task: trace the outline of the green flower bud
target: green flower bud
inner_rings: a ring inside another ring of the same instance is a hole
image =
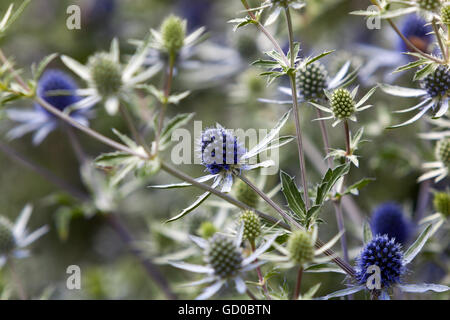
[[[186,32],[186,22],[180,18],[172,15],[165,19],[162,24],[161,29],[162,39],[164,48],[166,49],[169,54],[177,54],[182,47],[184,43]]]
[[[299,70],[297,80],[299,92],[304,98],[308,100],[318,98],[324,97],[324,90],[327,86],[327,78],[328,74],[325,68],[320,62],[315,62],[303,67]]]
[[[259,201],[259,195],[244,182],[242,180],[238,180],[235,188],[236,198],[240,201],[253,208],[257,208]]]
[[[448,26],[449,24],[450,26],[450,5],[446,5],[441,8],[441,17],[442,23]]]
[[[314,245],[311,234],[302,230],[298,230],[291,234],[288,240],[287,248],[290,254],[290,260],[301,266],[308,262],[312,261],[314,257]]]
[[[205,259],[206,263],[214,269],[214,273],[221,278],[224,279],[232,277],[236,275],[241,267],[243,259],[241,249],[237,247],[233,241],[229,238],[217,233],[209,240],[209,245],[205,252]]]
[[[240,221],[244,224],[243,238],[248,240],[252,242],[261,234],[261,222],[259,216],[254,213],[253,211],[247,210],[242,213],[240,217]]]
[[[450,192],[446,191],[448,192],[435,192],[434,197],[433,204],[436,211],[442,213],[446,218],[450,217]]]
[[[331,98],[331,108],[333,112],[335,117],[341,119],[346,119],[352,116],[356,109],[355,107],[355,103],[352,97],[350,92],[346,89],[341,88],[334,91]]]
[[[430,11],[434,11],[438,9],[441,5],[441,0],[418,0],[418,4],[421,9]]]
[[[15,240],[13,232],[13,227],[11,223],[5,218],[0,216],[0,255],[6,254],[10,252],[14,249],[16,243]]]
[[[202,238],[207,239],[211,237],[218,231],[214,224],[208,221],[206,221],[202,223],[198,229],[197,232]]]
[[[97,90],[102,97],[108,97],[118,93],[122,85],[122,79],[120,65],[112,59],[108,53],[98,53],[90,57],[88,64],[91,74],[93,85]]]
[[[441,140],[436,144],[435,155],[436,153],[436,158],[449,168],[450,168],[450,138],[445,138]]]

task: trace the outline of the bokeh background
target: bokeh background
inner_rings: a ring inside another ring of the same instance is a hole
[[[24,76],[30,76],[30,65],[39,61],[46,55],[55,52],[68,55],[83,62],[94,52],[108,49],[112,39],[118,36],[123,53],[132,53],[134,48],[127,40],[143,38],[150,28],[158,28],[164,17],[172,13],[187,18],[190,31],[202,26],[207,26],[209,43],[223,49],[212,52],[211,60],[224,59],[228,66],[223,75],[214,81],[202,81],[202,77],[217,71],[203,67],[194,74],[180,70],[175,79],[174,91],[192,90],[192,94],[178,107],[169,109],[169,116],[180,112],[196,112],[195,120],[202,120],[204,128],[218,122],[230,128],[271,128],[287,107],[258,102],[258,98],[277,98],[276,88],[283,80],[268,87],[250,63],[263,55],[262,51],[271,47],[251,26],[235,32],[227,21],[241,14],[241,1],[197,0],[89,0],[82,1],[34,0],[0,43],[4,51],[23,67]],[[30,135],[14,141],[8,141],[4,134],[15,124],[3,117],[0,121],[0,140],[2,147],[0,154],[0,213],[14,220],[27,202],[33,204],[34,210],[30,224],[31,230],[47,223],[52,230],[33,246],[32,257],[17,262],[18,272],[30,296],[57,299],[164,299],[163,295],[107,222],[107,217],[72,197],[27,166],[24,161],[38,165],[76,188],[87,192],[86,185],[80,177],[80,167],[67,135],[63,130],[55,131],[39,146],[32,146]],[[360,148],[360,168],[351,170],[350,179],[356,181],[363,177],[375,178],[350,205],[359,217],[356,221],[346,211],[345,216],[350,246],[356,254],[361,247],[361,222],[369,218],[374,208],[382,202],[395,201],[401,204],[412,223],[433,212],[429,200],[423,202],[425,209],[417,207],[421,185],[416,183],[421,163],[433,159],[433,145],[417,138],[417,133],[427,131],[427,125],[424,121],[396,130],[384,130],[386,126],[406,119],[390,112],[407,106],[408,100],[392,99],[378,92],[373,99],[376,107],[362,114],[353,130],[364,124],[367,142]],[[210,204],[200,207],[193,216],[169,225],[162,223],[168,218],[175,215],[199,194],[199,190],[168,191],[150,190],[145,185],[176,181],[162,172],[144,182],[116,206],[120,218],[138,240],[135,244],[153,259],[186,249],[185,234],[196,234],[201,223],[223,217],[223,210],[214,205],[218,199],[211,198]],[[331,74],[348,58],[355,63],[367,63],[367,57],[359,56],[354,49],[355,44],[368,44],[395,51],[399,41],[386,24],[379,30],[367,30],[363,18],[347,15],[351,10],[362,9],[362,0],[309,0],[307,11],[294,14],[295,39],[301,42],[302,55],[318,54],[325,49],[337,49],[335,53],[324,60]],[[449,284],[449,246],[434,251],[433,241],[412,267],[414,272],[409,275],[416,283],[422,281]],[[301,114],[309,151],[307,164],[309,180],[318,183],[320,176],[314,166],[321,162],[322,142],[318,125],[310,120],[317,116],[310,107],[302,106]],[[178,284],[192,280],[192,276],[169,266],[161,265],[161,270],[180,297],[193,298],[198,292],[193,288],[179,288]],[[112,138],[111,127],[129,133],[121,117],[110,117],[99,106],[91,127]],[[319,296],[342,288],[343,277],[331,274],[304,276],[304,289],[320,281]],[[291,145],[280,150],[280,168],[293,175],[297,173],[297,155],[295,146]],[[82,268],[82,290],[69,291],[65,288],[67,266],[75,264]],[[66,10],[69,4],[79,4],[82,10],[82,30],[67,30],[66,25]],[[327,205],[321,214],[326,222],[319,233],[323,239],[330,239],[337,231],[332,205]],[[77,132],[85,152],[93,158],[110,149]],[[294,285],[295,270],[273,277],[272,286]],[[144,122],[157,105],[151,98],[143,98],[143,106],[136,113]],[[288,47],[284,19],[270,28],[283,46]],[[329,127],[332,147],[344,148],[343,129]],[[201,175],[203,168],[195,165],[186,165],[179,168],[195,176]],[[279,183],[278,175],[267,177],[265,190],[270,190]],[[5,288],[9,275],[7,270],[0,270],[0,288]],[[410,85],[411,74],[405,73],[396,79],[396,83]],[[231,290],[225,290],[218,298],[242,298]],[[229,208],[224,219],[233,220],[239,212]],[[290,122],[283,131],[289,135],[296,131]],[[13,107],[32,107],[27,101],[19,101]],[[448,299],[448,294],[435,294],[427,298]],[[0,13],[8,7],[10,1],[0,1]],[[50,67],[65,69],[58,59]],[[444,188],[449,182],[445,180],[433,188]],[[378,78],[383,80],[386,70],[380,70]],[[284,204],[284,198],[279,193],[276,200]],[[161,80],[157,77],[151,82],[158,86]],[[165,160],[170,161],[169,151]]]

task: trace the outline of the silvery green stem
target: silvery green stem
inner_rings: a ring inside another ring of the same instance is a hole
[[[272,300],[272,298],[271,298],[267,287],[267,283],[264,280],[264,278],[261,271],[261,267],[259,265],[256,269],[259,281],[263,289],[264,293],[264,294],[268,300]],[[256,250],[255,241],[251,239],[250,243],[252,251],[253,252]],[[257,259],[256,258],[255,263],[259,260]]]
[[[293,297],[293,300],[297,300],[300,294],[301,285],[303,272],[303,268],[301,265],[298,270],[296,285],[295,290]]]
[[[89,197],[83,192],[74,187],[59,177],[55,175],[47,169],[33,162],[26,158],[26,157],[10,147],[0,142],[0,150],[11,159],[16,161],[23,166],[37,173],[44,178],[56,186],[60,188],[66,192],[74,196],[83,200],[85,200]]]
[[[293,221],[294,226],[299,229],[306,230],[285,212],[275,203],[262,191],[259,189],[247,179],[241,175],[239,178],[243,181],[252,189],[266,201],[270,206],[278,212],[289,221]],[[352,266],[349,265],[348,262],[344,261],[336,255],[336,254],[333,250],[329,249],[324,252],[324,254],[332,258],[333,261],[347,273],[352,277],[355,277],[355,272]],[[320,239],[317,239],[315,245],[317,249],[321,248],[324,244]],[[291,230],[290,226],[287,230]],[[283,212],[283,214],[280,213]]]
[[[301,126],[298,108],[299,108],[298,104],[296,82],[296,77],[295,73],[289,74],[292,95],[293,99],[293,107],[295,124],[296,130],[298,153],[300,165],[300,171],[302,183],[306,209],[309,209],[310,205],[309,199],[307,179],[302,137]],[[286,18],[288,27],[289,41],[291,57],[290,65],[292,69],[295,69],[294,43],[293,32],[291,17],[289,7],[286,7],[285,10]]]
[[[389,23],[392,28],[401,38],[409,48],[419,54],[425,58],[429,59],[439,64],[446,64],[446,61],[437,58],[424,52],[418,48],[406,37],[403,34],[393,21],[389,17],[385,20]],[[380,9],[382,9],[380,5],[377,0],[372,0],[370,1]]]
[[[448,61],[448,53],[445,47],[438,27],[436,18],[434,17],[432,20],[432,25],[435,36],[437,39],[442,55],[443,56],[445,61]]]
[[[173,78],[173,74],[175,62],[175,58],[174,54],[171,54],[169,58],[169,63],[166,69],[166,80],[164,86],[164,93],[165,101],[161,104],[160,115],[159,114],[158,128],[155,128],[156,131],[155,144],[156,145],[155,152],[157,152],[161,133],[165,115],[168,103],[168,100],[172,86]]]
[[[15,264],[12,258],[8,261],[8,262],[11,273],[12,279],[16,287],[17,291],[18,294],[21,300],[27,300],[27,295],[25,291],[24,287],[20,278],[17,274],[15,268]]]
[[[278,43],[272,35],[268,31],[258,20],[254,14],[250,11],[248,11],[249,16],[250,15],[251,19],[255,21],[256,23],[257,28],[263,33],[272,44],[277,52],[282,56],[286,64],[290,64],[286,57],[282,49]],[[241,0],[244,6],[247,10],[250,10],[250,6],[249,6],[247,1],[245,0]]]

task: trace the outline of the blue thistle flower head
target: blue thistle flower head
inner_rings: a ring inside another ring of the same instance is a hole
[[[440,97],[444,97],[450,89],[450,71],[447,66],[441,65],[433,72],[427,75],[421,82],[422,87],[426,90],[428,94],[431,98]]]
[[[400,283],[401,278],[405,271],[403,260],[403,253],[401,249],[401,245],[392,238],[390,238],[386,235],[380,235],[378,234],[364,247],[357,261],[357,270],[356,278],[360,284],[366,285],[368,279],[372,274],[370,271],[368,274],[367,269],[374,264],[380,268],[381,284],[382,288],[386,289],[395,284]]]
[[[73,92],[78,89],[78,87],[75,82],[70,76],[63,72],[59,70],[54,69],[50,69],[45,71],[41,77],[38,82],[37,89],[37,95],[44,100],[61,111],[62,111],[67,107],[81,100],[81,97],[74,94],[70,94],[52,95],[52,91],[62,90],[70,92]],[[44,109],[40,106],[37,106],[41,109]]]
[[[417,47],[426,53],[433,39],[430,33],[432,30],[430,26],[426,26],[427,22],[423,19],[417,15],[408,15],[402,23],[401,30],[405,37],[413,43]],[[407,52],[411,51],[409,47],[405,44],[403,40],[399,38],[397,45],[397,50],[401,52]]]
[[[411,232],[411,226],[409,221],[405,217],[402,210],[401,206],[397,204],[392,202],[388,202],[380,205],[374,210],[370,223],[373,234],[379,234],[383,235],[386,234],[390,238],[394,238],[398,243],[403,244],[407,242]]]
[[[241,145],[236,136],[235,136],[229,131],[223,128],[210,128],[203,131],[201,138],[201,159],[203,164],[211,174],[217,174],[221,172],[227,172],[235,168],[239,163],[241,156],[246,152],[245,148]],[[217,151],[219,154],[215,155]]]

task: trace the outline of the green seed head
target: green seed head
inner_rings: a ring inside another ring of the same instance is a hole
[[[450,5],[446,5],[441,8],[441,19],[443,23],[443,24],[450,25]]]
[[[210,238],[208,247],[205,253],[205,260],[207,264],[213,268],[216,275],[223,279],[226,279],[234,276],[238,273],[241,266],[243,260],[242,255],[241,249],[237,247],[231,239],[222,235],[216,233],[212,238]]]
[[[341,88],[334,91],[331,98],[331,108],[333,112],[335,117],[341,119],[346,119],[353,115],[355,111],[355,103],[349,91],[346,89]]]
[[[261,233],[261,222],[259,216],[254,213],[253,211],[247,210],[242,213],[240,217],[240,221],[243,222],[244,226],[243,238],[248,240],[250,241],[254,241]]]
[[[448,191],[446,192],[436,192],[434,196],[433,204],[436,211],[442,213],[446,218],[450,217],[450,192]]]
[[[122,85],[122,81],[120,65],[112,59],[108,53],[99,53],[92,56],[89,60],[88,65],[90,69],[92,78],[93,84],[99,93],[103,97],[108,97],[118,93]]]
[[[201,237],[205,239],[209,239],[211,237],[218,231],[214,224],[208,221],[206,221],[202,223],[198,229],[197,232]]]
[[[449,168],[450,168],[450,138],[445,138],[441,140],[436,144],[435,155],[436,153],[436,158]]]
[[[13,233],[13,227],[9,220],[5,218],[0,216],[0,255],[6,254],[10,252],[14,249],[16,243],[15,240]]]
[[[240,179],[236,184],[236,191],[235,189],[236,194],[236,198],[240,201],[253,208],[257,208],[259,201],[259,197],[257,193],[252,189],[244,182]]]
[[[161,33],[163,42],[163,46],[169,54],[177,54],[182,47],[184,43],[186,32],[186,22],[180,18],[172,15],[165,19],[162,24],[161,29]]]
[[[421,9],[429,11],[436,11],[441,5],[441,0],[418,0],[418,4]]]
[[[311,235],[307,232],[302,230],[298,230],[291,234],[288,241],[287,248],[290,254],[290,260],[299,265],[303,265],[308,262],[312,261],[314,257],[314,244]]]
[[[315,62],[303,67],[299,70],[297,79],[299,92],[304,98],[308,100],[318,98],[324,97],[324,90],[327,86],[327,78],[328,74],[325,68],[320,62]]]

